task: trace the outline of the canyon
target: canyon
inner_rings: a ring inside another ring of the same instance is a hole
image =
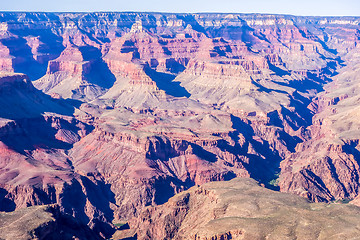
[[[322,221],[338,211],[348,219],[355,218],[349,212],[357,212],[360,205],[360,142],[359,98],[360,78],[360,17],[308,17],[267,14],[227,14],[115,13],[42,13],[0,12],[0,211],[7,216],[21,216],[36,212],[43,220],[39,224],[47,229],[62,229],[80,239],[119,239],[131,237],[141,239],[263,239],[266,234],[255,229],[272,227],[260,219],[248,228],[235,228],[232,224],[248,224],[247,220],[234,219],[210,237],[206,232],[213,218],[198,219],[208,210],[222,208],[228,199],[222,197],[227,188],[259,190],[261,196],[248,195],[263,202],[261,193],[273,196],[273,206],[263,205],[253,214],[272,214],[277,205],[292,216],[301,211],[306,222],[313,221],[311,207],[322,209]],[[320,222],[315,227],[319,239],[342,239],[328,232]],[[300,229],[297,237],[305,239],[309,235],[298,222],[287,229]],[[237,211],[228,216],[224,208],[218,218],[242,218]],[[167,233],[161,230],[165,218],[173,224]],[[247,196],[236,193],[233,198],[240,202]],[[211,203],[200,209],[195,208],[210,199]],[[74,222],[74,227],[64,224],[64,218]],[[282,222],[279,215],[273,219],[281,226]],[[242,205],[247,212],[255,206]],[[214,193],[207,188],[220,188]],[[48,235],[48,230],[38,230]],[[349,229],[358,228],[350,224]]]

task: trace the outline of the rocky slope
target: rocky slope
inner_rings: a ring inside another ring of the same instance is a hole
[[[91,230],[86,226],[80,224],[72,217],[61,213],[58,206],[54,205],[47,205],[43,206],[34,206],[22,209],[9,213],[0,213],[1,239],[43,239],[97,239],[101,239],[93,234]]]
[[[146,206],[162,204],[175,194],[198,184],[241,177],[254,178],[266,187],[303,196],[313,201],[356,200],[359,190],[359,139],[358,108],[360,17],[303,17],[280,15],[236,14],[89,13],[20,13],[2,12],[0,16],[0,172],[0,211],[11,211],[33,205],[58,203],[61,211],[77,218],[81,224],[86,224],[100,237],[109,238],[118,223],[139,215]]]
[[[121,230],[114,234],[114,239],[128,239],[128,237],[135,236],[139,239],[197,239],[201,240],[214,239],[312,239],[357,239],[359,234],[358,221],[360,208],[349,204],[333,203],[329,204],[315,203],[309,203],[306,199],[292,194],[275,192],[259,186],[253,179],[234,179],[227,182],[214,182],[194,187],[173,197],[164,205],[146,208],[138,217],[129,221],[129,229]]]
[[[334,81],[325,86],[325,91],[319,94],[308,107],[317,113],[313,118],[313,124],[307,128],[310,138],[297,146],[295,152],[287,157],[282,164],[282,172],[280,176],[280,186],[283,191],[293,192],[317,201],[329,201],[337,199],[353,199],[358,195],[359,153],[359,132],[360,128],[358,115],[359,101],[358,93],[359,85],[359,49],[354,49],[347,58],[351,57],[351,61],[349,61],[347,66],[344,66],[334,78]]]

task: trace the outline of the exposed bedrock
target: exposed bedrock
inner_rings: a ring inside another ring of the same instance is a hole
[[[60,212],[77,219],[100,237],[109,238],[118,226],[132,218],[142,216],[152,206],[163,204],[176,194],[208,182],[229,180],[238,177],[255,179],[264,187],[296,194],[317,202],[346,201],[359,202],[359,98],[359,17],[304,17],[264,14],[191,14],[149,13],[20,13],[2,12],[0,19],[0,210],[10,212],[34,205],[58,204]],[[189,207],[187,203],[177,212],[171,212],[168,218],[176,227],[183,221]],[[223,239],[242,236],[243,230],[229,229],[213,238]],[[172,231],[170,225],[169,232],[153,231],[154,236],[164,236]],[[198,233],[189,236],[207,239],[213,237]],[[148,236],[143,231],[137,236]],[[289,227],[294,230],[300,224]]]

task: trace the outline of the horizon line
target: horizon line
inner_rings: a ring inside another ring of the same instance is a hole
[[[118,11],[105,10],[95,11],[42,11],[22,10],[0,10],[0,13],[56,13],[72,13],[76,14],[97,13],[136,13],[157,14],[234,14],[255,15],[272,15],[300,17],[359,17],[360,19],[360,14],[359,16],[351,15],[299,15],[287,13],[271,13],[249,12],[206,12],[171,12],[163,11],[165,12],[159,11],[130,11],[132,10]]]

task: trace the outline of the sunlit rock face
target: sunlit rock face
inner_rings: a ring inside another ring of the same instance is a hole
[[[199,239],[203,240],[214,239],[278,239],[285,238],[314,239],[314,234],[318,235],[320,239],[343,239],[356,238],[359,233],[357,228],[359,215],[360,208],[350,204],[332,203],[328,204],[320,203],[310,203],[306,199],[292,194],[276,192],[259,186],[254,180],[241,178],[223,182],[212,182],[199,186],[195,186],[186,191],[176,195],[163,205],[147,207],[138,216],[129,221],[130,229],[119,230],[113,235],[123,240],[135,236],[139,239]]]
[[[77,218],[80,224],[85,224],[100,237],[109,238],[115,231],[114,223],[126,221],[141,214],[145,207],[165,203],[170,197],[195,185],[213,181],[229,180],[236,177],[257,179],[262,186],[299,195],[314,201],[354,200],[354,205],[359,203],[359,101],[360,17],[303,17],[263,14],[173,14],[151,13],[15,13],[7,12],[0,15],[0,211],[11,211],[34,205],[58,204],[60,212]]]

